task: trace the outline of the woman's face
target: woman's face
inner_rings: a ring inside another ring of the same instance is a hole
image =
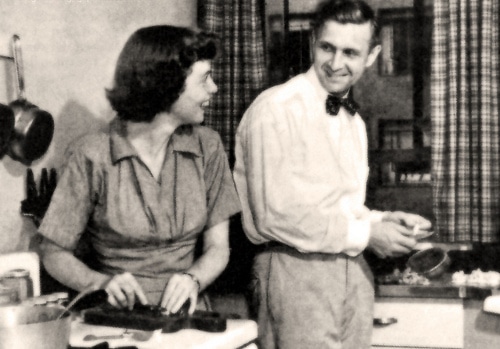
[[[217,92],[217,86],[214,82],[211,75],[211,61],[208,60],[196,61],[191,68],[191,72],[186,79],[184,89],[180,96],[172,105],[170,111],[171,115],[179,122],[179,125],[190,124],[198,124],[204,121],[204,110],[209,106],[209,101],[213,94]]]

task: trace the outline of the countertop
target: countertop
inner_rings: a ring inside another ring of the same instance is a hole
[[[447,251],[451,261],[448,272],[436,280],[431,280],[430,285],[419,285],[387,284],[378,281],[390,274],[396,269],[402,271],[406,269],[409,255],[396,258],[391,258],[381,259],[370,253],[365,253],[365,257],[377,281],[376,290],[377,297],[404,297],[427,298],[451,298],[460,299],[483,300],[487,297],[500,292],[500,290],[495,288],[470,286],[459,286],[451,283],[451,275],[455,272],[463,271],[468,274],[477,269],[484,271],[495,271],[500,272],[500,244],[473,245],[469,246],[464,244],[444,244],[425,242],[421,247],[430,247],[424,244],[432,244],[432,247],[439,247]]]
[[[431,280],[429,285],[416,285],[394,284],[377,284],[376,286],[375,293],[377,297],[400,297],[423,298],[440,298],[463,299],[470,299],[483,300],[487,297],[499,292],[498,288],[469,286],[464,286],[454,285],[451,281],[451,274],[446,274],[437,280]]]
[[[110,348],[125,346],[134,346],[140,349],[229,349],[242,348],[252,343],[257,337],[257,325],[253,320],[237,319],[229,319],[227,322],[227,328],[225,332],[212,333],[190,329],[186,329],[171,333],[163,333],[155,331],[147,341],[138,341],[131,338],[127,338],[107,340]],[[91,325],[83,323],[80,319],[75,319],[72,323],[70,341],[70,345],[74,347],[91,347],[106,340],[97,340],[87,341],[82,339],[87,335],[92,334],[98,336],[118,335],[124,333],[125,329],[112,327]]]

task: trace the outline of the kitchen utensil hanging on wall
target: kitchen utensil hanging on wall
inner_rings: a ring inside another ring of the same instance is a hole
[[[14,115],[13,110],[8,106],[0,103],[0,160],[5,155],[8,149],[14,128]]]
[[[9,144],[7,153],[11,158],[28,166],[34,161],[42,157],[46,152],[52,140],[54,129],[54,121],[52,115],[48,112],[41,109],[27,100],[25,94],[25,88],[24,71],[20,39],[19,35],[13,35],[12,40],[12,47],[18,91],[18,98],[9,104],[13,111],[15,119],[14,129]]]
[[[26,173],[26,198],[21,203],[21,214],[26,217],[31,218],[35,225],[39,227],[41,222],[50,203],[50,201],[57,184],[57,173],[54,168],[50,169],[50,174],[46,167],[41,170],[40,182],[38,189],[34,178],[34,174],[31,168],[27,168]]]

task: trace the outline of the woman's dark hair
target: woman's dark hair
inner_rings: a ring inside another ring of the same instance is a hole
[[[370,47],[371,48],[375,47],[378,43],[379,27],[375,13],[370,6],[361,0],[328,0],[319,4],[312,26],[315,37],[317,37],[326,22],[332,20],[344,24],[362,24],[370,22],[372,27],[372,37]]]
[[[190,29],[165,25],[160,25],[138,29],[127,41],[119,56],[114,77],[114,86],[106,91],[106,95],[112,107],[117,113],[119,118],[135,122],[150,122],[157,113],[169,110],[172,104],[176,101],[183,90],[186,79],[193,64],[198,61],[214,59],[217,55],[218,45],[214,35],[203,32],[196,32]]]

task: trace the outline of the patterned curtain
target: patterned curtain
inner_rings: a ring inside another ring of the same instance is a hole
[[[221,40],[223,52],[221,57],[214,62],[213,69],[213,75],[219,89],[218,93],[214,97],[205,118],[205,125],[217,130],[221,136],[230,161],[231,167],[234,163],[234,141],[236,129],[245,110],[257,95],[265,87],[267,74],[266,69],[264,44],[265,40],[264,21],[264,0],[199,0],[199,24],[201,28],[217,34]]]
[[[499,9],[497,0],[435,0],[431,89],[432,126],[433,196],[437,231],[442,241],[455,242],[500,242],[500,135],[499,130],[500,118],[498,105],[499,101]]]

